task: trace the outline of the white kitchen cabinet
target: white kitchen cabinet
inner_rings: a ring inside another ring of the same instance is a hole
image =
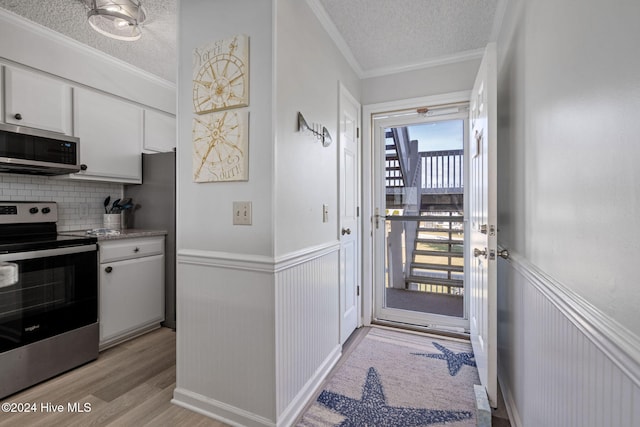
[[[175,116],[151,110],[145,109],[144,114],[144,150],[154,152],[168,152],[173,151],[176,146],[176,120]]]
[[[80,138],[80,157],[83,170],[70,176],[75,179],[83,179],[130,183],[142,183],[141,159],[143,130],[143,109],[136,105],[105,94],[79,88],[74,91],[75,108],[74,121],[75,135]]]
[[[4,67],[4,98],[5,106],[3,120],[7,123],[61,133],[72,136],[72,87],[61,80],[54,79],[43,74],[10,67]]]
[[[157,328],[164,319],[164,273],[164,236],[99,241],[100,265],[99,319],[100,331],[100,346],[101,350],[152,329]]]

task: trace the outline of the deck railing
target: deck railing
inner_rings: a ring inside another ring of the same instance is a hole
[[[462,193],[464,181],[463,180],[464,162],[462,149],[458,150],[450,150],[423,152],[419,153],[421,157],[421,166],[422,171],[421,190],[421,194],[446,193]]]
[[[419,188],[421,194],[463,193],[464,183],[464,165],[463,150],[444,150],[418,153],[419,161],[415,170],[416,175],[411,180],[402,175],[399,158],[387,158],[386,163],[386,180],[387,194],[397,194],[404,193],[404,188],[409,187]]]

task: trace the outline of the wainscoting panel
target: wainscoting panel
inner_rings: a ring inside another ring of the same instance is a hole
[[[339,338],[339,243],[332,242],[274,259],[268,257],[181,249],[178,254],[177,321],[177,379],[173,402],[231,425],[254,426],[290,426],[342,354]]]
[[[338,247],[324,249],[321,253],[309,254],[306,260],[296,263],[284,262],[288,267],[276,273],[275,311],[276,319],[276,368],[278,425],[290,425],[340,356],[341,347],[339,341],[339,266]]]
[[[509,261],[499,260],[498,313],[499,356],[498,365],[500,383],[513,427],[543,426],[554,427],[630,427],[640,425],[640,340],[571,291],[542,272],[514,253]]]
[[[184,251],[178,254],[177,278],[177,379],[173,402],[180,405],[233,425],[256,426],[275,426],[275,374],[274,293],[273,272],[263,272],[265,263],[255,260],[253,269],[248,261],[239,266],[236,258],[216,253],[195,255]]]

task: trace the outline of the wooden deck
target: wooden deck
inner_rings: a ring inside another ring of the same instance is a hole
[[[393,288],[386,288],[386,307],[420,312],[458,317],[464,317],[464,304],[462,296],[431,293]]]

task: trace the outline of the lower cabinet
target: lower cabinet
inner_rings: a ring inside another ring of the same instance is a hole
[[[99,298],[100,350],[104,349],[157,327],[164,319],[164,236],[156,237],[124,239],[100,242],[100,293]]]

